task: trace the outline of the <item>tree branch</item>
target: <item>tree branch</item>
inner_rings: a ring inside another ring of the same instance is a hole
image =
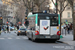
[[[55,7],[56,7],[56,6],[53,0],[51,0]],[[57,9],[58,12],[61,12],[59,11],[61,10]]]
[[[68,5],[68,2],[64,7],[62,11],[60,12],[62,13]]]

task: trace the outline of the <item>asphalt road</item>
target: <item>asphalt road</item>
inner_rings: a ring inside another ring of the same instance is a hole
[[[26,36],[17,36],[16,33],[12,32],[10,33],[2,33],[0,36],[0,50],[75,50],[75,47],[73,46],[71,46],[67,44],[59,42],[53,43],[46,41],[33,42],[29,40],[28,39]]]

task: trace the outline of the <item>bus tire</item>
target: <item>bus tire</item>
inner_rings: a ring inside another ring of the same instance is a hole
[[[16,35],[19,36],[19,34]]]
[[[32,39],[28,37],[28,40],[30,40]]]

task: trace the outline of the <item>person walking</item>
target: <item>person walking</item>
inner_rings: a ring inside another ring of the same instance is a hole
[[[19,30],[19,25],[17,25],[17,30]]]
[[[70,25],[68,23],[67,27],[67,31],[69,35],[70,33]]]
[[[6,33],[5,30],[7,28],[3,27],[3,32]]]
[[[7,34],[9,31],[9,24],[7,27]]]

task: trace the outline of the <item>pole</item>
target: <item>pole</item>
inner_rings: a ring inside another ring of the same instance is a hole
[[[32,3],[32,13],[33,11],[33,1]]]
[[[65,37],[66,35],[66,26],[65,28]]]

